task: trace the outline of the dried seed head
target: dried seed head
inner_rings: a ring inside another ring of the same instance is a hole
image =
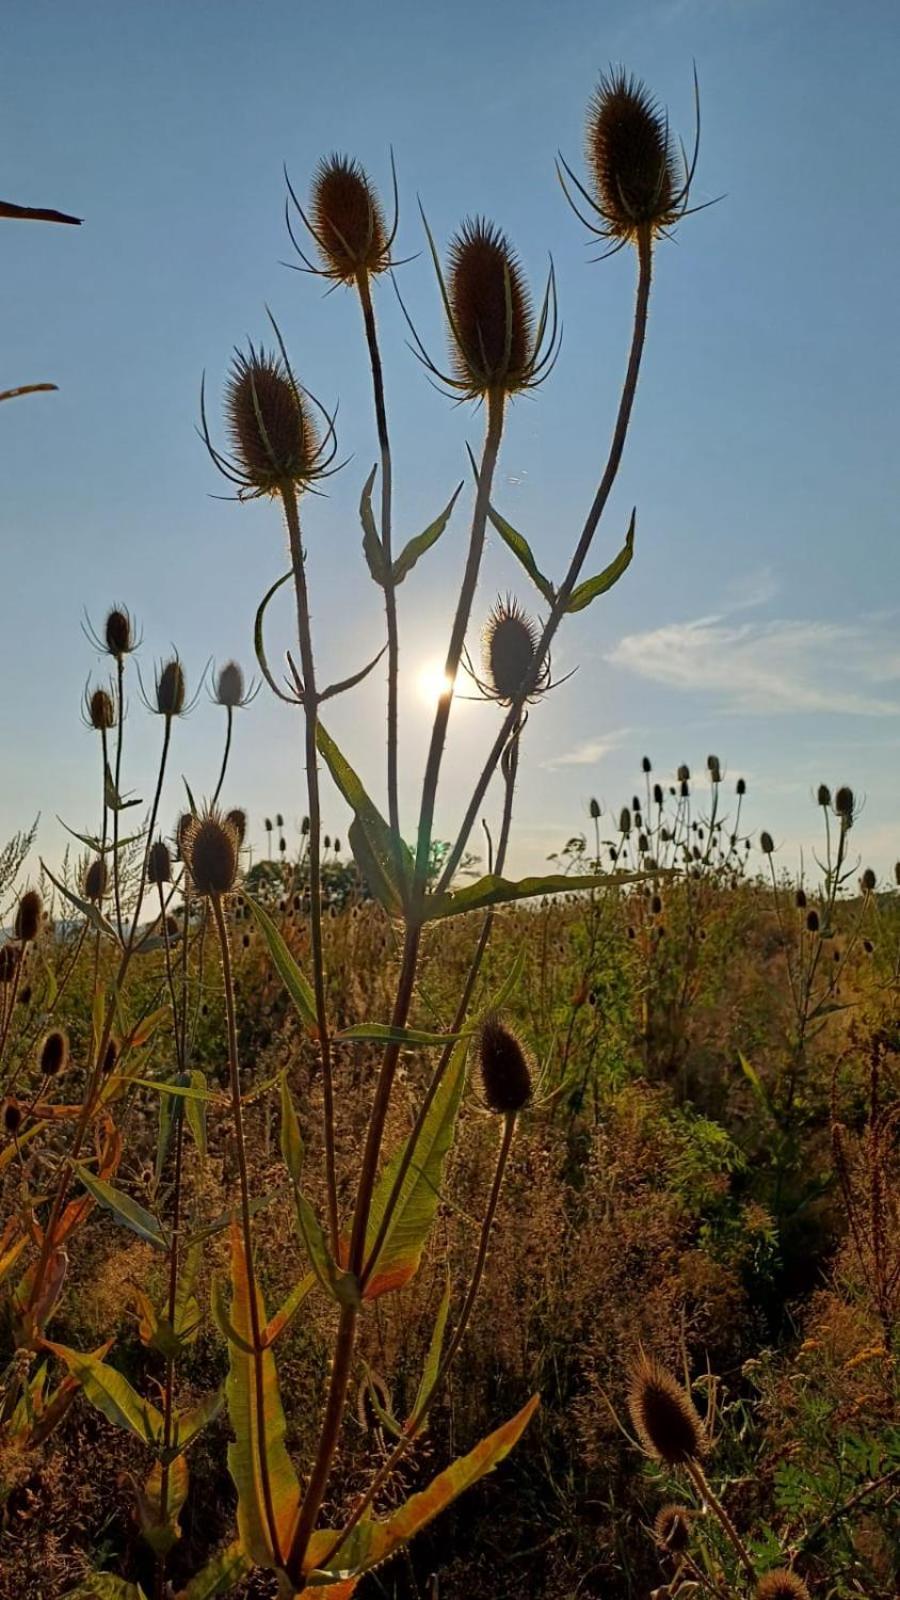
[[[196,891],[203,896],[221,896],[230,892],[236,879],[238,862],[238,839],[233,825],[215,812],[210,811],[201,818],[193,818],[183,841],[183,851]]]
[[[739,797],[743,797],[746,793],[746,780],[742,777],[737,780],[736,787],[736,793]]]
[[[14,1136],[20,1128],[23,1118],[22,1110],[18,1103],[8,1099],[4,1104],[3,1113],[3,1122],[5,1131],[9,1134]]]
[[[157,713],[169,719],[180,716],[184,709],[186,696],[186,686],[183,668],[178,657],[174,656],[159,668],[156,675],[155,692],[155,708]]]
[[[619,830],[624,835],[630,834],[632,821],[630,809],[626,806],[621,808],[619,820]]]
[[[820,928],[820,919],[817,911],[814,908],[809,910],[806,921],[807,930],[811,933],[817,933]]]
[[[836,792],[834,798],[834,807],[836,813],[847,828],[852,824],[854,811],[854,795],[852,789],[847,786],[841,786]]]
[[[237,837],[239,846],[243,844],[246,835],[247,825],[247,816],[246,811],[240,808],[232,808],[226,815],[226,822],[232,826]]]
[[[683,192],[666,115],[642,82],[616,68],[601,78],[590,107],[586,135],[586,157],[593,184],[595,205],[602,216],[608,236],[621,240],[633,240],[645,231],[653,235],[675,223],[682,211]]]
[[[361,273],[379,274],[389,266],[388,234],[380,201],[362,166],[354,159],[334,154],[321,160],[313,179],[310,209],[310,219],[327,275],[343,282],[351,282]]]
[[[170,851],[164,840],[160,839],[153,843],[148,854],[147,879],[150,884],[158,886],[170,882],[172,876]]]
[[[12,983],[19,966],[21,955],[19,948],[14,944],[8,942],[0,948],[0,984],[7,985]]]
[[[706,1439],[701,1421],[690,1397],[671,1375],[655,1361],[642,1356],[632,1374],[629,1387],[628,1402],[632,1422],[642,1447],[648,1455],[671,1467],[681,1465],[703,1453],[706,1447]]]
[[[275,494],[289,485],[302,488],[314,476],[320,443],[309,403],[280,358],[250,345],[248,355],[238,352],[233,361],[225,393],[226,416],[235,455],[249,492],[258,495]]]
[[[642,769],[645,774],[649,774],[652,770],[652,764],[649,757],[645,756],[642,759]]]
[[[871,892],[875,890],[877,881],[876,874],[872,868],[866,868],[862,875],[862,886],[866,892]]]
[[[244,696],[244,678],[242,670],[238,663],[230,661],[219,671],[215,691],[215,700],[224,707],[232,709],[241,706]]]
[[[451,242],[449,255],[448,296],[451,318],[451,353],[456,376],[468,395],[475,397],[494,389],[511,394],[529,384],[533,360],[534,329],[530,298],[520,264],[505,235],[489,221],[478,218],[466,221]]]
[[[663,790],[660,784],[656,783],[653,789],[653,798],[654,802],[658,807],[662,807],[664,800]]]
[[[490,1109],[501,1114],[514,1114],[522,1110],[531,1097],[531,1073],[526,1055],[517,1037],[495,1017],[489,1017],[483,1024],[480,1035],[480,1065],[484,1095]]]
[[[498,600],[491,612],[483,634],[482,647],[482,664],[488,692],[501,705],[511,705],[534,665],[539,640],[537,627],[515,600],[507,596],[506,602]],[[545,663],[528,698],[537,698],[546,686],[548,676]]]
[[[795,897],[795,903],[798,909],[805,909],[807,905],[807,898],[805,890],[801,887],[797,889]]]
[[[805,1583],[795,1574],[786,1569],[778,1569],[765,1574],[758,1584],[754,1592],[754,1600],[810,1600],[810,1593]]]
[[[180,816],[176,825],[175,836],[179,857],[184,860],[185,854],[185,840],[194,820],[193,813],[187,812]]]
[[[707,758],[707,768],[709,772],[711,781],[716,784],[721,782],[721,767],[719,759],[716,755],[711,754]]]
[[[116,717],[115,704],[111,695],[106,689],[99,687],[86,695],[86,707],[87,719],[91,727],[98,731],[107,731],[114,726]]]
[[[654,1538],[659,1547],[672,1554],[680,1553],[687,1547],[690,1536],[691,1512],[686,1506],[675,1504],[666,1504],[658,1511],[654,1523]]]
[[[39,1056],[39,1065],[42,1076],[53,1077],[64,1071],[68,1062],[69,1044],[67,1035],[63,1029],[54,1029],[46,1035],[40,1047]]]
[[[84,881],[84,891],[86,899],[92,903],[99,904],[105,896],[108,882],[108,871],[103,857],[97,857],[87,868]]]
[[[595,798],[590,799],[589,811],[590,817],[594,820],[598,820],[601,814],[601,809],[599,803]]]
[[[24,893],[19,902],[14,925],[15,937],[24,944],[35,940],[40,929],[43,908],[40,894],[35,890],[29,890]]]
[[[820,784],[817,791],[817,804],[825,809],[831,805],[831,792],[829,787],[825,784]]]
[[[678,767],[677,776],[680,783],[687,783],[690,779],[690,770],[687,764],[682,764]]]
[[[104,641],[108,653],[115,658],[120,660],[135,649],[135,636],[133,622],[127,609],[123,607],[114,607],[108,613],[104,628]]]
[[[763,830],[760,835],[760,848],[763,854],[770,856],[774,850],[774,841],[769,831]]]

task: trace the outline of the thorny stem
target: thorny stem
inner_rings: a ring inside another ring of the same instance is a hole
[[[528,696],[538,680],[552,640],[565,612],[616,478],[625,444],[638,380],[645,338],[652,276],[652,239],[649,231],[642,231],[638,241],[638,278],[631,348],[607,462],[566,576],[551,609],[529,671],[499,732],[480,776],[454,846],[447,858],[437,888],[438,893],[447,889],[458,866],[494,771]]]
[[[117,728],[114,784],[118,801],[120,793],[124,714],[124,658],[118,655],[116,659],[117,673]],[[121,893],[119,851],[119,812],[117,804],[113,809],[113,870],[116,925],[120,940],[124,938],[121,904]],[[105,773],[104,775],[104,794],[105,792]]]
[[[222,762],[218,780],[211,803],[214,808],[217,803],[223,786],[230,753],[233,727],[233,707],[229,704],[226,708],[227,724],[226,738]]]
[[[281,493],[290,546],[296,598],[298,634],[303,682],[303,707],[305,722],[305,748],[309,817],[309,853],[310,921],[316,1015],[322,1066],[324,1114],[324,1138],[330,1238],[333,1252],[337,1254],[340,1232],[335,1161],[334,1108],[333,1081],[325,983],[322,928],[321,879],[321,814],[317,759],[317,732],[318,710],[304,555],[302,545],[297,494],[292,484],[284,484]]]
[[[387,765],[388,812],[398,885],[404,885],[399,807],[398,757],[398,715],[399,643],[395,586],[392,571],[392,461],[385,402],[383,373],[368,271],[359,271],[356,281],[362,310],[372,375],[373,391],[381,465],[381,542],[384,559],[383,587],[388,645]]]
[[[247,1276],[254,1376],[254,1393],[257,1415],[256,1436],[258,1444],[258,1463],[269,1541],[277,1566],[283,1564],[265,1442],[265,1386],[262,1359],[263,1348],[259,1317],[253,1249],[250,1201],[239,1075],[237,1029],[230,950],[220,895],[213,895],[210,900],[220,947],[227,1026],[231,1099],[240,1189],[242,1241]]]
[[[696,1459],[690,1459],[685,1462],[685,1467],[700,1498],[706,1503],[716,1516],[737,1554],[751,1582],[756,1585],[757,1575],[753,1562],[729,1515],[710,1487],[702,1468]]]

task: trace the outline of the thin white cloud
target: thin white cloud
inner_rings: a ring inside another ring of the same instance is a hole
[[[885,617],[866,617],[853,625],[788,619],[736,624],[720,613],[623,637],[606,656],[612,664],[676,690],[715,697],[730,711],[753,714],[812,712],[887,717],[900,714],[900,698],[883,692],[900,680],[900,662],[896,623]]]
[[[631,729],[621,729],[612,731],[599,737],[583,741],[568,751],[548,758],[541,763],[544,769],[554,771],[560,768],[576,766],[593,766],[598,764],[604,757],[620,747],[630,735]]]

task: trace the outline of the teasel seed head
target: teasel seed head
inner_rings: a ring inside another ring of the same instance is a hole
[[[808,1587],[798,1576],[787,1569],[777,1569],[765,1574],[758,1584],[754,1592],[754,1600],[810,1600],[810,1593]]]
[[[505,601],[498,600],[490,614],[484,631],[482,643],[482,666],[487,694],[501,705],[509,706],[516,698],[527,676],[534,666],[539,640],[538,629],[534,622],[512,597],[508,596]],[[527,698],[531,702],[537,700],[547,687],[549,680],[549,663],[545,660],[540,669],[537,680]]]
[[[233,827],[239,846],[243,844],[247,829],[247,812],[241,808],[233,808],[227,812],[225,821]]]
[[[202,897],[217,897],[228,894],[233,888],[237,874],[239,841],[233,825],[215,811],[210,811],[201,817],[192,819],[183,842],[184,856],[196,890]]]
[[[667,117],[644,84],[619,68],[603,75],[590,105],[586,134],[586,158],[591,181],[593,203],[603,222],[602,235],[620,242],[634,241],[644,231],[652,237],[675,224],[683,213],[689,179],[679,172]]]
[[[20,963],[21,955],[19,947],[11,942],[7,943],[0,947],[0,985],[8,985],[12,983]]]
[[[677,1504],[666,1504],[659,1509],[654,1522],[654,1540],[660,1548],[671,1554],[678,1554],[684,1551],[689,1543],[692,1514],[687,1507]]]
[[[353,158],[333,154],[321,160],[313,178],[309,216],[311,230],[317,242],[326,276],[350,284],[362,273],[379,274],[390,266],[390,243],[383,210],[377,194],[361,164]]]
[[[115,659],[121,660],[136,648],[136,639],[133,621],[127,609],[123,606],[112,607],[107,615],[104,627],[104,641],[107,652]]]
[[[225,395],[226,416],[236,467],[244,492],[252,497],[277,494],[289,486],[302,491],[316,475],[322,446],[309,400],[294,380],[282,358],[250,344],[248,354],[238,351],[233,360]]]
[[[236,661],[229,661],[218,673],[215,689],[215,698],[218,704],[229,709],[239,708],[243,703],[245,687],[242,669]]]
[[[69,1047],[68,1036],[64,1030],[57,1028],[47,1033],[42,1042],[39,1052],[39,1067],[43,1076],[54,1077],[64,1071],[68,1063]]]
[[[85,874],[84,883],[84,892],[86,899],[92,903],[99,905],[106,893],[108,882],[108,870],[103,857],[97,857],[89,865]]]
[[[601,814],[601,809],[599,803],[595,798],[590,799],[589,811],[590,817],[594,820],[598,820]]]
[[[797,889],[795,896],[795,903],[798,909],[805,909],[807,905],[807,896],[805,890],[801,887]]]
[[[658,807],[662,807],[664,800],[664,796],[662,787],[659,783],[655,783],[653,790],[653,798],[654,802]]]
[[[774,841],[769,831],[763,830],[760,835],[760,848],[763,854],[770,856],[774,850]]]
[[[631,1419],[641,1445],[647,1455],[670,1467],[679,1466],[704,1454],[707,1442],[702,1423],[690,1397],[672,1376],[655,1361],[642,1355],[633,1371],[629,1385],[628,1402]]]
[[[814,908],[809,910],[806,920],[807,930],[811,933],[818,933],[820,929],[820,920],[818,912]]]
[[[876,874],[873,868],[866,868],[862,875],[862,887],[868,894],[875,890],[877,882]]]
[[[43,908],[41,896],[37,890],[28,890],[21,897],[17,910],[14,927],[15,936],[23,945],[32,942],[36,939],[40,929]]]
[[[855,801],[853,791],[849,786],[840,786],[836,792],[834,798],[834,808],[843,825],[848,829],[852,824],[854,815]]]
[[[824,808],[830,807],[832,798],[829,786],[825,784],[820,784],[817,791],[817,804]]]
[[[531,1097],[531,1073],[526,1053],[516,1036],[495,1017],[488,1017],[482,1025],[479,1042],[480,1069],[485,1100],[492,1111],[505,1115],[520,1113]]]
[[[630,810],[626,805],[621,808],[619,819],[619,831],[624,835],[629,835],[631,830],[631,825],[632,819]]]
[[[650,758],[645,755],[642,759],[642,771],[647,775],[651,773],[652,769],[652,764]]]
[[[109,691],[102,687],[97,687],[93,691],[87,690],[85,696],[85,719],[93,730],[107,732],[115,725],[116,717],[115,701]]]
[[[711,781],[716,784],[722,782],[721,765],[719,759],[716,755],[711,754],[707,758],[707,768],[709,772]]]
[[[12,1136],[16,1135],[21,1125],[23,1118],[23,1113],[19,1104],[12,1100],[8,1100],[4,1103],[3,1112],[3,1123],[6,1133]]]
[[[746,780],[742,777],[737,780],[736,787],[736,793],[738,797],[743,797],[746,793]]]
[[[148,856],[147,873],[148,884],[159,886],[170,882],[172,877],[172,869],[171,856],[168,845],[161,838],[152,843]]]
[[[184,671],[179,658],[176,654],[158,668],[155,680],[155,711],[170,720],[181,715],[185,709],[186,687]]]
[[[467,219],[450,243],[447,282],[447,297],[450,320],[450,350],[456,386],[472,399],[494,390],[509,394],[531,387],[535,377],[535,331],[530,296],[518,258],[502,231],[484,218]]]

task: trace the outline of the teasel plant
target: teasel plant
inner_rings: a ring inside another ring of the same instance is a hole
[[[0,201],[0,220],[36,221],[73,226],[81,226],[82,219],[53,208],[23,206],[9,201]],[[40,382],[23,385],[9,389],[0,390],[0,402],[36,393],[54,392],[58,385],[48,382]]]

